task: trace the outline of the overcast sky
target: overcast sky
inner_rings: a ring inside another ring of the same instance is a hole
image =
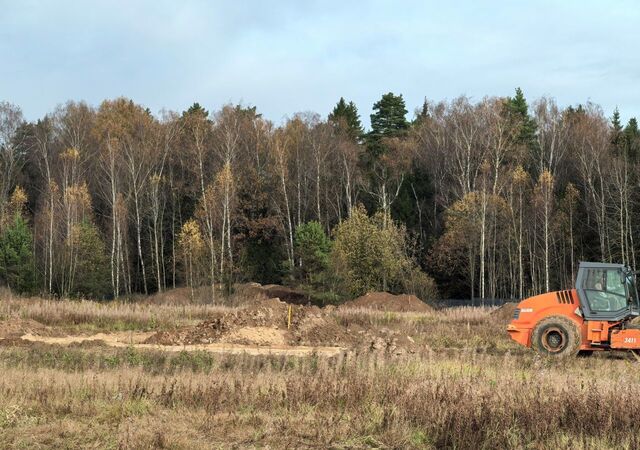
[[[373,104],[384,92],[403,93],[411,113],[426,98],[440,100],[464,94],[478,100],[487,95],[509,96],[520,85],[529,101],[540,96],[553,96],[563,106],[589,101],[600,104],[609,117],[617,104],[624,119],[640,114],[640,64],[638,60],[640,6],[631,1],[465,1],[453,2],[409,1],[289,0],[256,1],[244,0],[226,1],[148,0],[70,1],[0,0],[0,99],[21,105],[27,119],[37,119],[68,99],[81,100],[97,105],[105,98],[127,96],[156,112],[163,108],[182,111],[196,101],[213,110],[228,102],[255,105],[267,118],[279,122],[298,111],[314,111],[326,116],[340,96],[355,101],[366,124]]]

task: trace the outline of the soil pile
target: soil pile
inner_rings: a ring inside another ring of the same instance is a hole
[[[307,305],[310,301],[309,296],[302,291],[294,288],[275,284],[265,285],[263,286],[259,285],[253,287],[254,291],[262,294],[268,298],[278,298],[284,302],[297,305]]]
[[[296,339],[290,331],[303,329],[306,322],[318,319],[323,322],[325,321],[319,308],[289,305],[277,298],[273,298],[266,300],[258,301],[248,306],[201,323],[199,325],[172,332],[160,332],[150,337],[145,343],[168,345],[204,344],[216,342],[227,342],[245,344],[265,345],[263,341],[276,342],[284,344]],[[289,312],[291,313],[291,321],[290,328],[288,328]]]
[[[17,338],[27,333],[38,334],[47,334],[48,330],[46,326],[36,321],[30,319],[11,318],[0,321],[0,339],[4,339]]]
[[[149,296],[138,296],[134,298],[136,302],[142,304],[185,306],[197,304],[211,304],[212,300],[212,295],[210,286],[204,286],[193,289],[182,287],[169,289],[162,292],[153,294]],[[275,297],[275,295],[266,295],[261,285],[257,283],[240,283],[234,285],[233,292],[230,296],[224,295],[222,286],[218,285],[216,288],[217,302],[223,301],[225,306],[238,306],[252,301],[263,300],[269,297]]]
[[[321,310],[317,307],[304,308],[305,312],[304,316],[293,325],[290,334],[290,342],[297,345],[326,346],[335,346],[352,347],[358,344],[358,336],[354,335],[350,329],[337,323],[336,319]]]
[[[491,316],[497,320],[501,322],[505,322],[506,323],[510,322],[513,318],[515,310],[517,306],[517,303],[506,303],[498,308],[491,312]]]
[[[161,331],[147,338],[145,344],[174,345],[185,345],[223,343],[262,346],[335,346],[355,349],[388,352],[396,355],[415,351],[415,345],[412,339],[397,332],[386,329],[369,328],[365,329],[358,325],[342,325],[330,311],[311,306],[290,305],[277,298],[271,298],[203,322],[193,327],[189,327],[174,331]]]
[[[384,292],[372,292],[343,304],[339,308],[363,308],[391,312],[431,312],[435,310],[414,295],[400,294],[402,295],[396,295]]]
[[[191,305],[195,303],[206,303],[211,301],[211,292],[209,287],[202,287],[195,289],[193,293],[190,288],[181,287],[179,288],[169,289],[162,292],[158,292],[147,297],[140,296],[139,303],[157,305],[176,305],[180,306]]]
[[[233,330],[221,338],[221,342],[245,345],[271,346],[274,347],[283,346],[287,345],[287,340],[286,331],[269,327],[245,327]]]

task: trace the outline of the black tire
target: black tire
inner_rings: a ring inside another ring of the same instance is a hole
[[[532,346],[539,354],[556,358],[564,358],[577,356],[581,343],[580,331],[577,325],[571,320],[561,316],[551,316],[540,321],[535,327],[532,334]]]

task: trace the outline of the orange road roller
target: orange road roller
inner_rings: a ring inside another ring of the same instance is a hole
[[[544,355],[561,358],[576,355],[580,352],[588,353],[606,350],[627,350],[640,351],[640,326],[632,323],[633,319],[640,314],[636,285],[635,274],[631,269],[621,264],[581,262],[579,267],[574,289],[546,293],[528,298],[520,302],[514,312],[514,317],[506,329],[513,340]]]

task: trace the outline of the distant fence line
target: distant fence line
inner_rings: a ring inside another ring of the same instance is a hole
[[[442,299],[434,300],[430,302],[433,306],[442,308],[449,307],[472,306],[501,306],[507,303],[514,302],[518,302],[520,299],[500,299],[488,298],[482,299],[477,298],[473,299]]]

